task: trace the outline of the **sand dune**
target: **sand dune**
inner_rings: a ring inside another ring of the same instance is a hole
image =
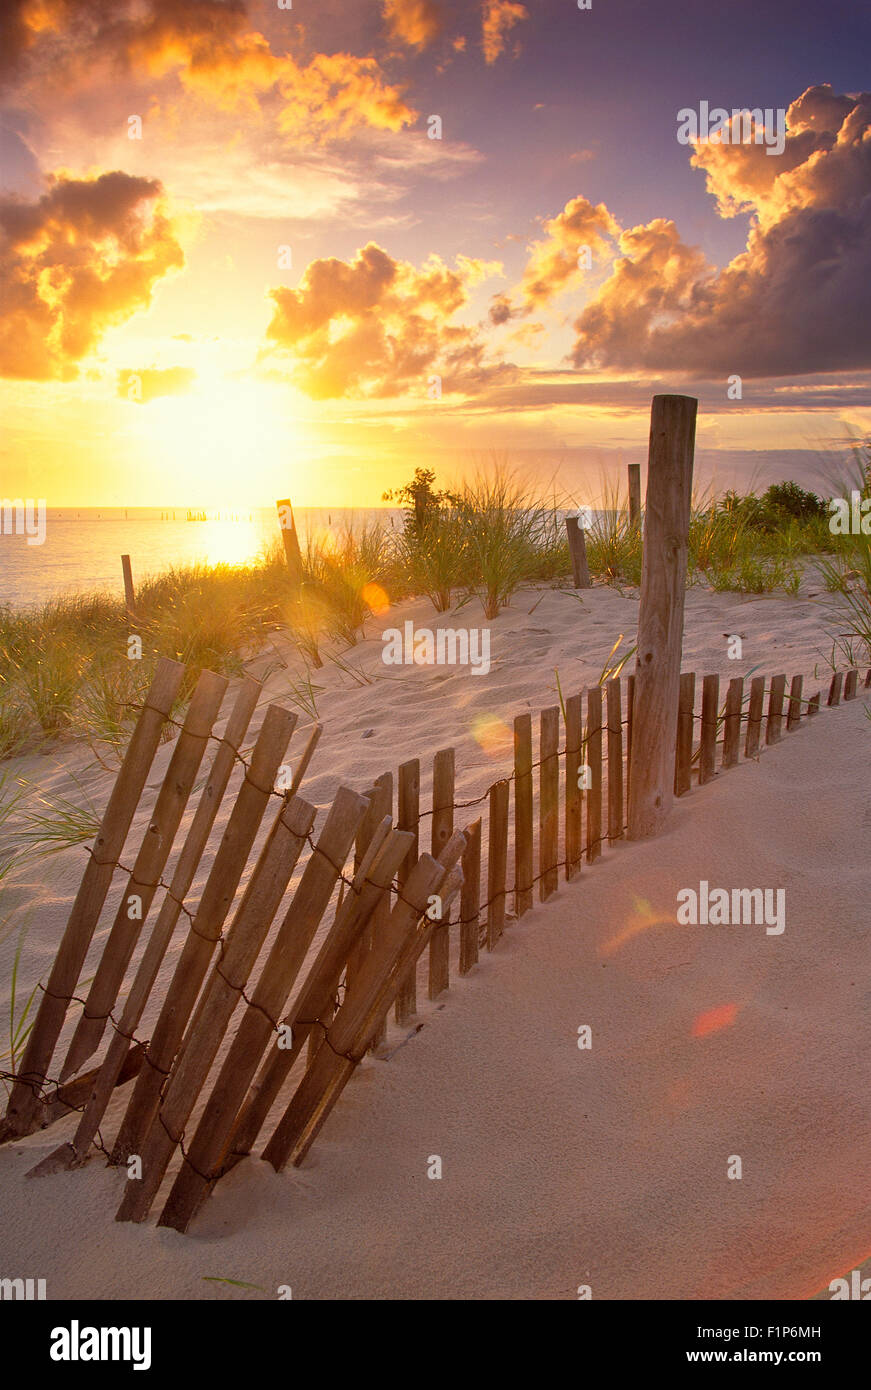
[[[220,1184],[188,1235],[112,1221],[125,1178],[95,1159],[84,1170],[28,1182],[23,1174],[73,1131],[72,1118],[0,1151],[0,1269],[47,1278],[49,1298],[273,1298],[279,1284],[291,1284],[294,1298],[574,1298],[585,1283],[597,1298],[804,1298],[859,1261],[871,1246],[871,1060],[863,1035],[869,1000],[867,721],[861,700],[820,716],[783,743],[678,802],[666,834],[647,844],[622,845],[507,932],[496,951],[436,1003],[421,1008],[422,1029],[391,1034],[388,1059],[366,1059],[302,1168],[280,1176],[256,1159],[242,1164]],[[518,712],[556,703],[554,667],[567,693],[595,681],[619,632],[633,642],[638,595],[598,587],[584,594],[524,591],[492,625],[493,666],[486,678],[458,668],[384,667],[378,630],[345,656],[372,684],[329,665],[314,675],[325,733],[306,783],[306,796],[325,807],[340,780],[359,788],[404,759],[456,746],[459,796],[475,796],[509,766],[504,727]],[[756,669],[825,676],[826,626],[806,584],[800,599],[742,599],[697,588],[688,592],[684,668],[730,676]],[[11,892],[30,922],[21,968],[26,986],[47,971],[80,873],[83,853],[73,850],[21,875]],[[700,882],[786,888],[787,926],[779,937],[758,926],[676,926],[675,894]],[[83,775],[85,754],[71,750],[27,765],[32,780],[69,791],[69,769]],[[430,604],[418,600],[381,619],[379,625],[438,625]],[[267,698],[281,699],[288,677],[277,671],[266,680]],[[128,1097],[123,1092],[111,1105],[104,1128],[111,1136]],[[725,633],[744,635],[743,660],[729,660]],[[13,939],[0,943],[0,979],[8,981]],[[472,603],[447,624],[483,625]],[[207,1282],[212,1277],[249,1281],[263,1292]],[[425,1176],[430,1155],[443,1159],[442,1180]],[[593,1028],[592,1049],[576,1047],[581,1024]],[[742,1180],[726,1177],[731,1155],[742,1158]],[[102,773],[93,783],[98,805],[108,783]],[[177,941],[162,971],[165,981],[177,955]]]

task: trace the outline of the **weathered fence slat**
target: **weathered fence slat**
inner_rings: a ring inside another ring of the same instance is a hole
[[[771,745],[779,742],[782,736],[783,711],[786,685],[786,676],[782,674],[772,678],[770,687],[767,722],[766,727],[766,744]]]
[[[565,701],[565,837],[566,879],[570,880],[580,872],[582,860],[582,792],[580,782],[582,763],[582,696],[576,693]]]
[[[533,900],[534,855],[533,830],[532,725],[530,713],[523,713],[514,719],[514,763],[515,779],[514,783],[515,873],[515,914],[518,918],[531,908]]]
[[[808,701],[807,714],[810,716],[816,715],[820,712],[821,692],[817,691]]]
[[[479,817],[465,829],[466,845],[462,858],[463,882],[460,899],[460,949],[459,974],[466,975],[479,958],[479,914],[481,879],[481,863],[482,823]]]
[[[433,810],[431,832],[431,850],[433,858],[437,859],[453,833],[453,808],[455,784],[455,750],[451,748],[438,752],[435,756],[433,768]],[[434,999],[449,986],[450,956],[450,928],[449,913],[442,910],[440,917],[435,918],[435,924],[430,941],[428,997]]]
[[[509,781],[503,780],[490,787],[489,800],[487,944],[491,951],[504,930],[505,921],[506,884],[508,839]]]
[[[801,704],[803,681],[802,675],[797,675],[792,678],[788,703],[786,723],[787,731],[791,731],[800,724],[801,712]]]
[[[624,836],[623,786],[623,740],[621,679],[617,677],[607,681],[606,699],[608,734],[607,749],[608,771],[608,839],[611,844]]]
[[[603,710],[602,689],[599,685],[587,690],[587,715],[585,761],[590,769],[590,785],[586,794],[586,857],[589,864],[602,854],[602,761],[603,747],[602,716]]]
[[[96,1051],[155,896],[207,746],[207,741],[229,685],[227,678],[205,670],[200,675],[125,888],[60,1073],[61,1083],[73,1076]]]
[[[560,708],[556,706],[543,710],[540,715],[539,792],[539,897],[543,902],[559,887],[558,857],[559,815],[559,757]]]
[[[201,986],[274,787],[275,778],[297,721],[297,715],[272,704],[267,710],[241,788],[226,827],[148,1047],[148,1063],[140,1073],[112,1151],[113,1162],[126,1162],[128,1154],[141,1152],[141,1144],[155,1114],[164,1077],[168,1074]]]
[[[745,758],[755,757],[758,753],[761,735],[765,684],[765,676],[761,676],[752,678],[748,708],[747,728],[745,742]]]
[[[97,834],[21,1062],[21,1068],[12,1089],[5,1118],[0,1128],[0,1142],[29,1133],[35,1124],[40,1101],[40,1090],[48,1075],[49,1066],[101,912],[164,727],[184,678],[184,666],[168,659],[160,659]]]
[[[722,764],[723,769],[738,765],[743,701],[743,678],[737,677],[730,680],[725,701],[724,730]]]
[[[417,860],[419,853],[419,822],[420,764],[418,759],[411,759],[399,767],[397,823],[399,829],[411,831],[414,836],[413,847],[404,861],[399,874],[400,889]],[[395,1003],[395,1016],[397,1023],[405,1023],[417,1012],[416,966],[402,984]]]
[[[844,672],[840,671],[834,673],[830,685],[827,702],[828,706],[835,706],[840,703]]]
[[[709,782],[716,774],[716,757],[719,701],[719,675],[711,674],[703,677],[699,768],[698,779],[700,785]]]
[[[633,729],[633,710],[635,687],[635,677],[634,673],[627,676],[627,694],[626,759],[625,790],[625,804],[628,809],[630,790],[630,775]],[[628,827],[628,814],[627,816],[627,829]]]
[[[845,677],[843,697],[845,701],[854,699],[856,697],[859,671],[855,668],[848,671]]]
[[[690,790],[691,784],[695,694],[696,677],[694,673],[682,673],[680,680],[676,740],[675,777],[674,791],[677,796],[683,795]]]

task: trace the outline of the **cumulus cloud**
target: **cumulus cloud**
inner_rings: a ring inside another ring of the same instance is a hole
[[[459,256],[453,269],[433,255],[420,267],[393,258],[371,241],[348,263],[332,257],[315,260],[307,268],[297,289],[277,288],[269,292],[276,308],[267,330],[267,345],[263,355],[288,354],[291,381],[314,398],[395,396],[411,390],[425,396],[429,374],[440,374],[444,393],[470,390],[504,368],[485,361],[485,346],[476,327],[451,321],[468,300],[470,287],[501,268],[496,264]]]
[[[529,256],[515,300],[505,292],[494,297],[489,313],[491,322],[496,326],[541,309],[562,291],[581,279],[587,268],[587,257],[592,269],[597,258],[613,259],[612,243],[620,236],[620,227],[604,204],[594,205],[581,195],[569,201],[558,215],[544,221],[544,236],[531,244]]]
[[[766,156],[763,145],[697,144],[691,162],[704,170],[722,216],[751,212],[746,249],[720,271],[708,263],[699,249],[684,244],[673,222],[660,218],[622,233],[612,274],[576,321],[575,365],[768,377],[871,367],[871,93],[847,98],[824,86],[810,88],[788,108],[784,156]]]
[[[423,49],[438,36],[442,28],[442,16],[439,6],[432,0],[383,0],[383,12],[392,36],[411,47]]]
[[[515,25],[529,17],[526,6],[513,0],[484,0],[482,11],[482,45],[485,61],[489,65],[494,64],[504,51],[506,44],[506,35]]]
[[[232,111],[244,106],[254,113],[262,103],[276,103],[278,129],[292,141],[340,139],[359,127],[396,131],[414,122],[418,115],[404,102],[401,88],[386,81],[375,58],[344,53],[315,53],[306,61],[273,52],[267,37],[251,27],[243,0],[90,0],[9,0],[5,19],[7,68],[14,77],[40,84],[49,71],[53,81],[87,79],[92,86],[99,76],[117,85],[118,75],[149,83],[174,76],[186,92],[213,105]]]
[[[117,379],[117,395],[133,402],[145,404],[157,398],[184,394],[188,392],[196,378],[196,373],[193,368],[174,367],[165,369],[151,368],[130,369],[119,371]],[[186,335],[174,335],[181,338]]]
[[[0,199],[0,280],[5,286],[0,308],[0,374],[8,377],[69,380],[78,375],[78,362],[96,348],[102,333],[151,303],[154,286],[169,270],[183,266],[184,257],[158,181],[114,171],[86,180],[62,175],[52,179],[48,191],[35,202],[13,197]]]

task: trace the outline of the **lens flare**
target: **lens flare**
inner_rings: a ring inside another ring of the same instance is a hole
[[[717,1006],[696,1016],[692,1026],[692,1036],[698,1038],[707,1036],[731,1025],[734,1021],[738,1012],[738,1005],[734,1003],[725,1003]]]
[[[361,592],[361,597],[375,617],[380,617],[389,611],[390,603],[387,593],[381,586],[371,581],[365,584]]]
[[[472,724],[472,736],[488,757],[503,758],[510,756],[513,752],[513,733],[503,720],[492,714],[481,714],[474,718]]]

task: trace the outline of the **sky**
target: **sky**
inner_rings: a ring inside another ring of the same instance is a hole
[[[850,443],[871,431],[871,6],[843,0],[735,0],[716,6],[672,0],[345,0],[7,0],[0,21],[0,496],[45,498],[49,505],[185,506],[217,511],[261,506],[288,494],[298,506],[371,507],[423,465],[447,483],[498,461],[578,502],[596,502],[646,453],[651,395],[665,390],[699,397],[696,474],[701,485],[751,487],[789,476],[822,491]],[[757,118],[702,121],[703,105]]]

